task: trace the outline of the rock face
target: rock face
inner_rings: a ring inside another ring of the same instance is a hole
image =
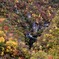
[[[38,25],[40,24],[33,23],[32,29],[33,27],[33,32],[37,32],[38,30],[42,30],[47,27],[48,27],[50,23],[46,23],[42,26]]]
[[[33,32],[37,32],[38,28],[39,30],[39,25],[34,22],[33,25],[32,29],[33,27]]]
[[[28,11],[27,16],[29,18],[31,18],[31,15]]]

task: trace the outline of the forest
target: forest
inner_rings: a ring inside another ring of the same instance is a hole
[[[0,0],[0,59],[59,59],[59,0]]]

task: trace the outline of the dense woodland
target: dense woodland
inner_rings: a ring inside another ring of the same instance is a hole
[[[0,58],[3,59],[59,59],[59,0],[0,0]]]

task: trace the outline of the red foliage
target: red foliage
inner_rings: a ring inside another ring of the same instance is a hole
[[[47,58],[50,59],[52,59],[52,57]]]
[[[13,10],[11,6],[9,10],[11,13]]]
[[[2,0],[2,2],[6,2],[6,0]]]
[[[17,37],[19,35],[17,34],[13,35]]]
[[[43,11],[42,10],[43,14],[47,14],[45,13],[47,12]]]
[[[41,9],[38,10],[41,11]]]
[[[19,3],[15,4],[17,5],[17,7],[21,8],[20,4]]]
[[[23,6],[24,6],[24,3],[20,4]]]
[[[8,27],[6,26],[3,27],[5,28],[3,29],[8,30]]]

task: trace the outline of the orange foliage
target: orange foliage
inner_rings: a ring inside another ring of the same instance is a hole
[[[0,22],[3,22],[5,19],[4,18],[0,18]]]

